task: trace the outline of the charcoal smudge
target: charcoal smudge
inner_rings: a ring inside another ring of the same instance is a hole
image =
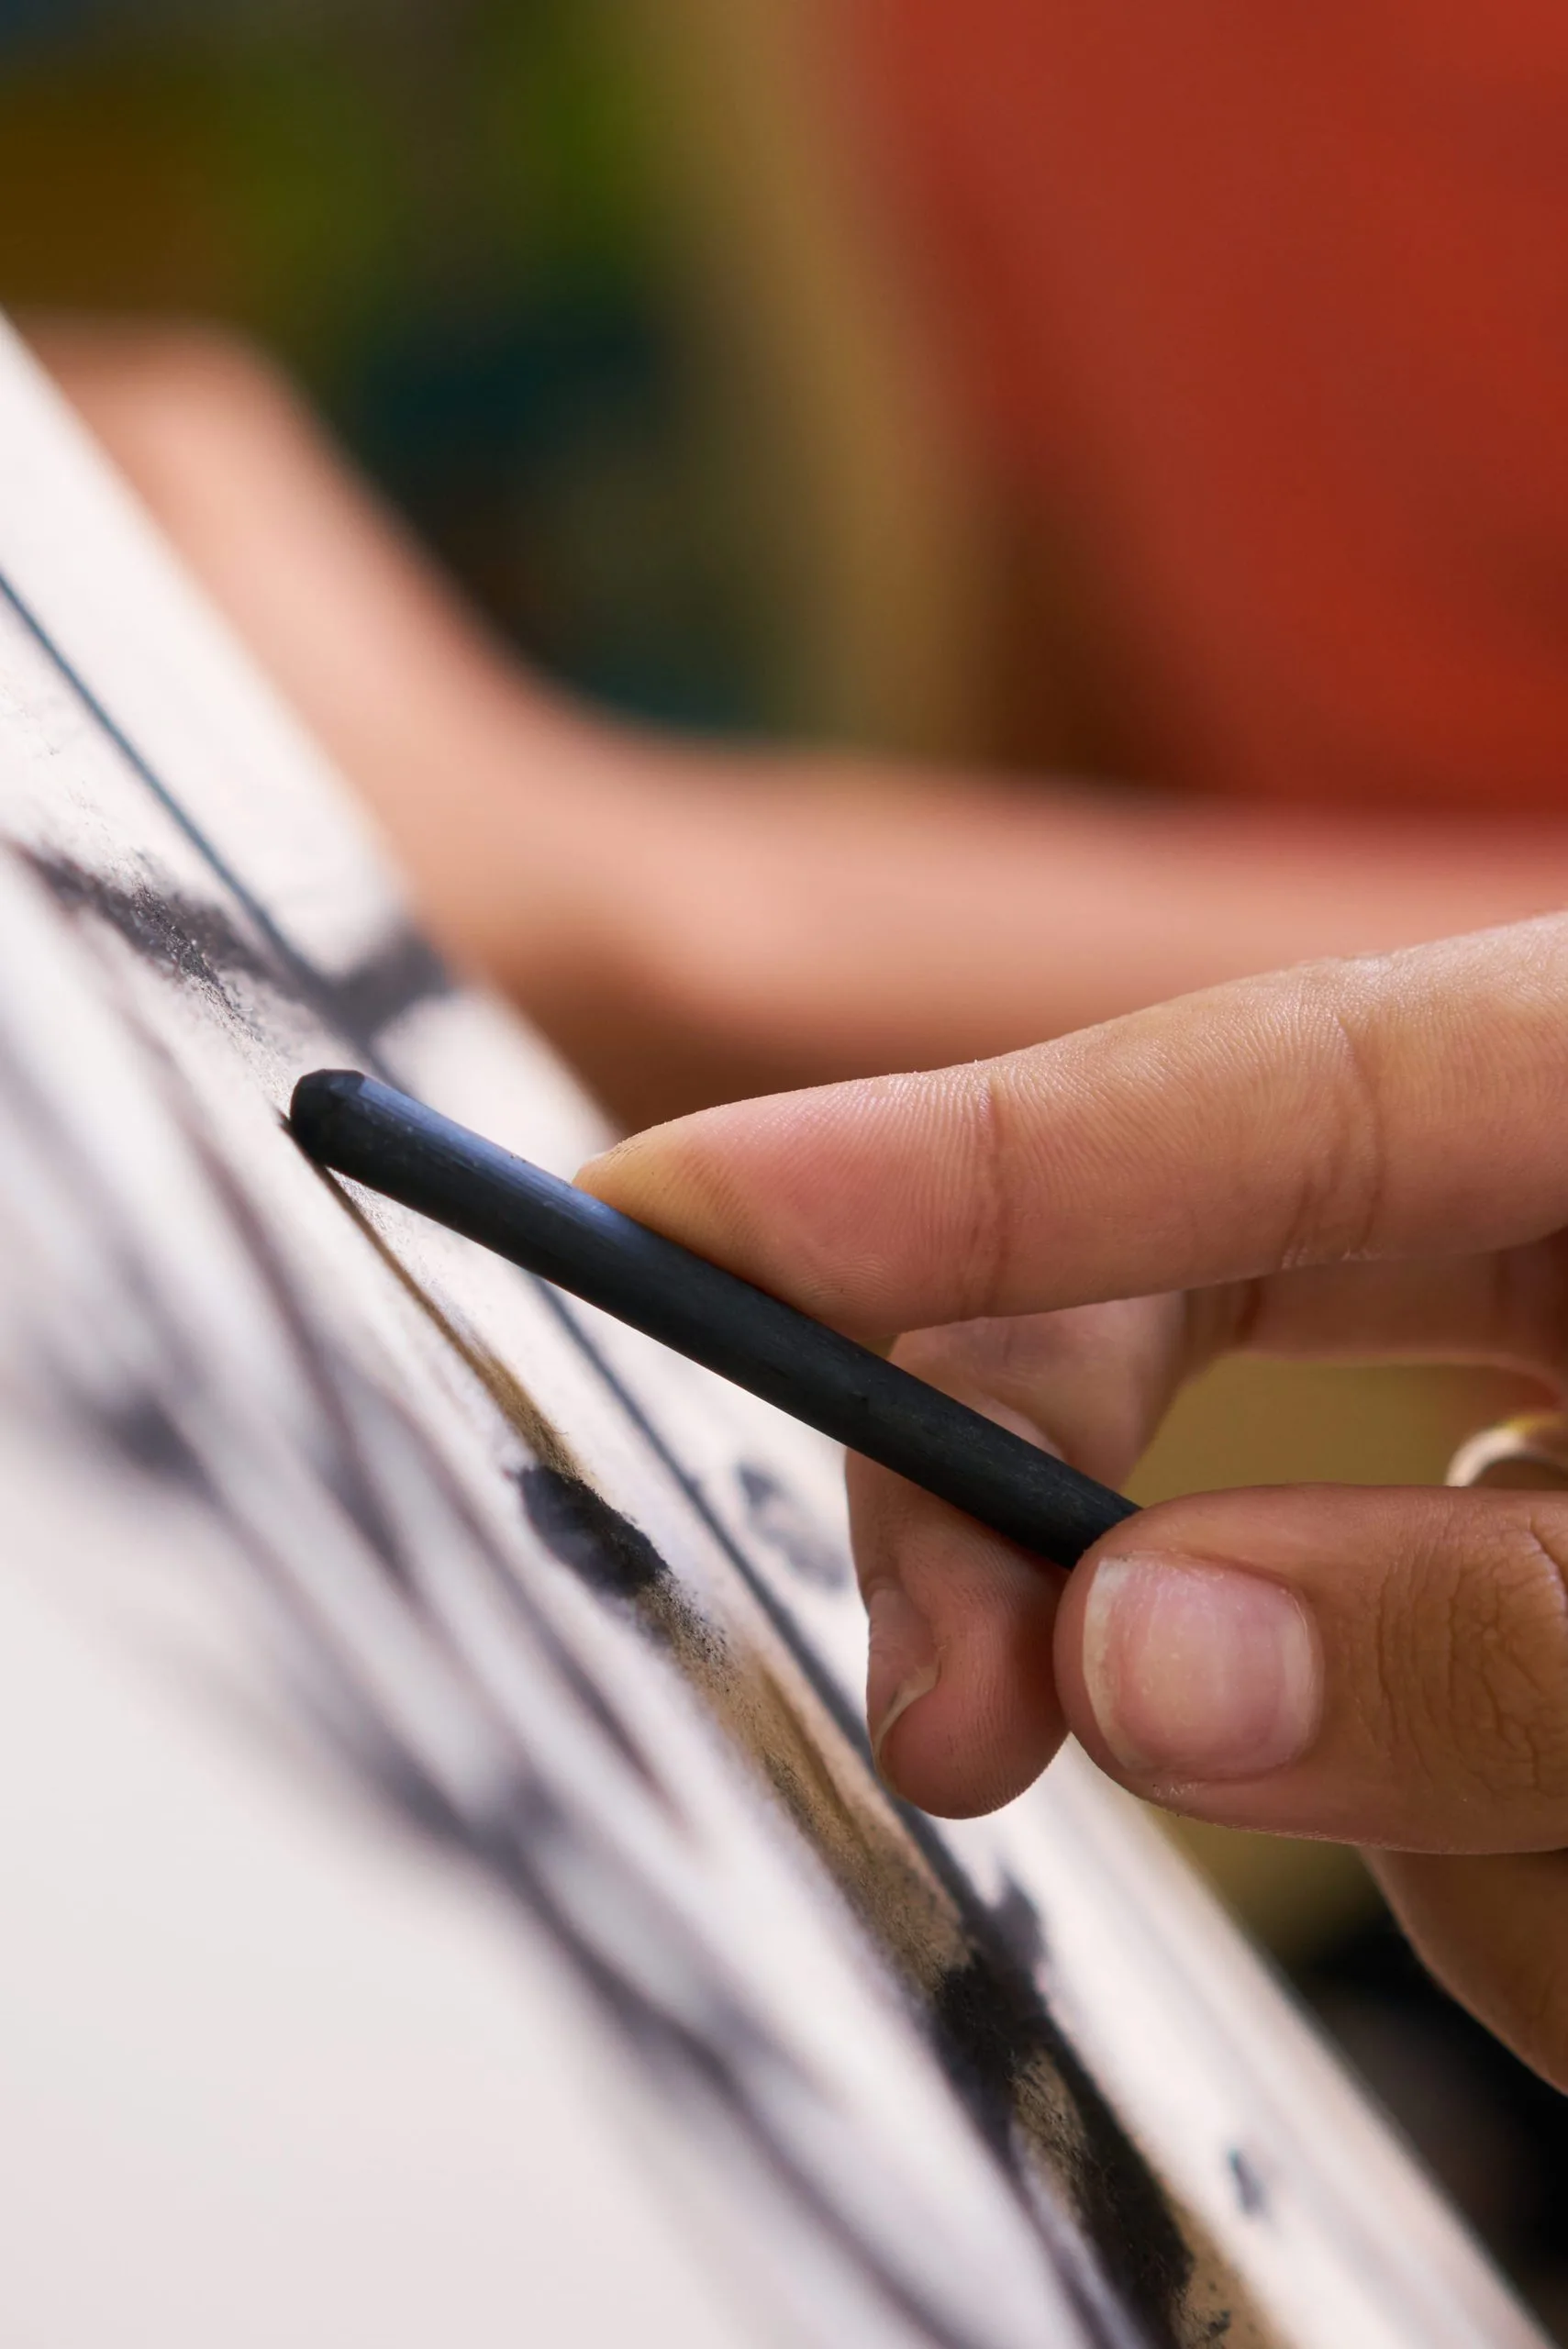
[[[454,981],[434,948],[413,929],[402,929],[336,982],[333,991],[336,1013],[346,1032],[357,1035],[378,1035],[419,1003],[439,999],[454,993]]]
[[[669,1570],[648,1537],[581,1480],[540,1465],[517,1471],[517,1479],[530,1526],[553,1556],[600,1594],[636,1600],[669,1579]]]
[[[24,860],[64,912],[95,917],[117,934],[142,961],[215,997],[227,1011],[235,1008],[228,983],[234,975],[276,982],[275,964],[219,907],[144,882],[113,881],[66,857],[25,851]]]
[[[308,1005],[356,1042],[366,1045],[418,1003],[450,995],[454,983],[435,950],[413,929],[401,926],[361,962],[338,977],[302,969],[273,952],[266,941],[250,935],[221,906],[146,880],[112,879],[67,856],[24,849],[18,853],[64,912],[101,920],[144,963],[203,991],[230,1014],[239,1008],[230,984],[237,978],[264,985],[276,997]]]
[[[1256,2165],[1243,2149],[1237,2147],[1229,2152],[1228,2163],[1235,2188],[1238,2205],[1247,2217],[1262,2216],[1267,2212],[1269,2199],[1267,2187]]]
[[[972,1947],[963,1962],[948,1969],[934,1988],[932,2016],[935,2043],[946,2072],[1001,2158],[1014,2158],[1014,2129],[1020,2120],[1051,2141],[1089,2238],[1113,2255],[1117,2290],[1159,2349],[1180,2349],[1183,2304],[1193,2275],[1194,2254],[1159,2184],[1064,2032],[1051,2015],[1029,1972],[995,1941],[990,1947]],[[1051,2076],[1067,2100],[1054,2125],[1048,2110],[1058,2099],[1040,2092]]]
[[[100,1433],[130,1467],[163,1485],[181,1487],[205,1498],[211,1497],[211,1480],[205,1465],[166,1402],[152,1391],[146,1391],[103,1408],[96,1418]]]
[[[795,1575],[807,1586],[832,1590],[845,1586],[851,1576],[849,1563],[841,1546],[829,1540],[812,1521],[795,1496],[768,1471],[743,1462],[736,1471],[751,1531],[783,1558]]]
[[[1024,1888],[1009,1876],[1006,1878],[1002,1897],[988,1909],[988,1923],[1011,1959],[1031,1975],[1047,1954],[1047,1941],[1037,1905]]]

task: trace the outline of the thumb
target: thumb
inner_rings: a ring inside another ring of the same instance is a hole
[[[1173,1809],[1224,1823],[1414,1851],[1483,1854],[1547,1850],[1568,1844],[1568,1495],[1312,1486],[1212,1495],[1164,1505],[1116,1530],[1071,1578],[1054,1631],[1057,1684],[1069,1724],[1098,1764],[1133,1791]]]

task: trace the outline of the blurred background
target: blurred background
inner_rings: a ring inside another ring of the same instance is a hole
[[[1088,574],[1029,531],[958,419],[942,341],[880,200],[876,136],[848,82],[827,75],[796,0],[0,0],[0,301],[16,312],[226,322],[276,353],[345,443],[502,633],[550,674],[617,710],[695,729],[1122,777],[1138,772],[1137,700],[1109,651]],[[1202,1830],[1185,1838],[1230,1905],[1272,1952],[1548,2320],[1568,2340],[1568,2256],[1554,2189],[1568,2156],[1563,2109],[1423,1979],[1351,1854]],[[1289,1370],[1252,1364],[1211,1375],[1182,1403],[1140,1475],[1140,1498],[1244,1480],[1435,1481],[1462,1435],[1516,1399],[1507,1386],[1456,1374]]]
[[[787,11],[758,0],[3,0],[5,81],[0,92],[0,284],[12,308],[228,322],[278,353],[338,432],[501,627],[552,673],[623,709],[681,723],[943,749],[966,745],[982,696],[960,678],[971,565],[950,574],[968,522],[946,511],[958,494],[887,278],[855,234],[863,190]]]

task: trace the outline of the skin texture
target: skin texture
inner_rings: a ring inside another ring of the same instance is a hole
[[[1554,918],[1383,957],[1320,963],[1206,992],[992,1062],[731,1105],[637,1136],[583,1172],[593,1192],[862,1339],[1112,1482],[1125,1476],[1180,1381],[1222,1351],[1480,1361],[1525,1368],[1558,1395],[1568,1329],[1568,918]],[[948,1815],[984,1811],[1029,1784],[1069,1730],[1123,1786],[1193,1817],[1362,1843],[1427,1961],[1462,1998],[1561,2087],[1568,2073],[1568,1497],[1539,1492],[1310,1487],[1211,1494],[1151,1508],[1106,1537],[1068,1583],[886,1473],[854,1462],[850,1475],[856,1552],[873,1628],[867,1709],[885,1774],[910,1800]]]
[[[1568,828],[1553,823],[1298,814],[914,770],[884,761],[703,747],[613,724],[549,691],[496,642],[327,444],[286,384],[258,356],[224,337],[56,322],[33,328],[34,347],[217,603],[380,818],[428,923],[450,953],[521,1002],[622,1119],[635,1124],[740,1094],[996,1053],[1201,985],[1310,954],[1385,948],[1547,909],[1568,892]]]

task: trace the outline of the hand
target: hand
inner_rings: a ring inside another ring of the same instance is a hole
[[[993,1063],[741,1104],[641,1135],[584,1171],[593,1191],[863,1340],[888,1341],[909,1366],[1112,1482],[1126,1476],[1180,1380],[1221,1351],[1459,1358],[1521,1365],[1559,1388],[1568,1325],[1568,918],[1553,918],[1382,959],[1320,965],[1218,989]],[[1208,1820],[1381,1846],[1377,1873],[1433,1968],[1530,2062],[1568,2087],[1568,1495],[1318,1487],[1220,1493],[1166,1504],[1118,1527],[1067,1581],[883,1470],[851,1462],[853,1541],[873,1629],[867,1709],[883,1771],[910,1800],[957,1816],[999,1805],[1030,1782],[1070,1728],[1102,1768],[1140,1796]]]

